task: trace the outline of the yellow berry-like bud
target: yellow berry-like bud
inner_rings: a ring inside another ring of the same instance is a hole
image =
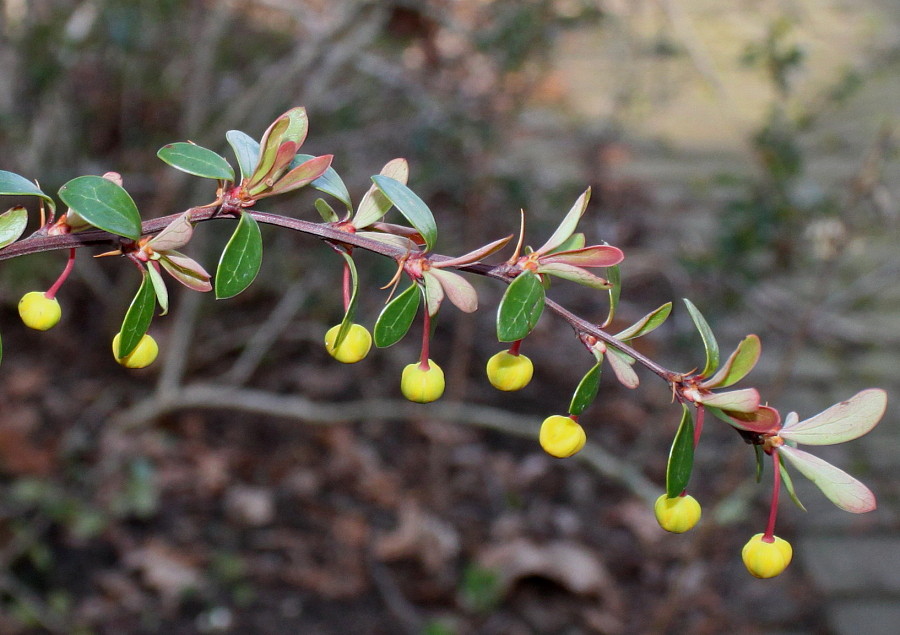
[[[656,501],[654,508],[656,518],[660,526],[667,531],[674,533],[683,533],[693,528],[701,518],[701,508],[696,499],[689,495],[670,498],[664,493]]]
[[[158,346],[155,340],[150,335],[145,334],[131,353],[123,357],[118,357],[119,343],[121,334],[119,333],[113,338],[112,347],[113,354],[119,364],[127,368],[134,369],[139,369],[148,366],[157,358],[158,352]]]
[[[573,455],[582,449],[586,442],[586,435],[582,427],[575,420],[570,417],[558,415],[554,415],[545,419],[540,427],[539,440],[542,447],[548,454],[558,458],[565,458]]]
[[[32,291],[24,295],[18,303],[18,310],[21,318],[26,326],[36,330],[45,331],[55,326],[61,318],[61,308],[57,298],[49,298],[41,291]]]
[[[757,578],[772,578],[782,573],[790,563],[792,558],[792,548],[789,542],[776,536],[773,542],[766,542],[762,539],[764,534],[758,533],[751,538],[742,549],[742,559],[749,572]]]
[[[533,374],[533,365],[530,359],[522,354],[514,355],[506,351],[501,351],[493,356],[488,360],[486,368],[489,381],[496,388],[503,391],[516,391],[522,389],[531,381]]]
[[[364,326],[353,323],[350,327],[340,346],[335,349],[334,344],[337,338],[341,325],[336,325],[328,330],[324,340],[326,349],[331,356],[340,362],[348,364],[356,363],[365,358],[371,348],[372,340],[371,334]]]
[[[401,381],[401,392],[408,400],[419,403],[427,403],[437,400],[442,396],[445,386],[444,373],[439,366],[429,359],[428,362],[429,368],[426,370],[421,367],[419,362],[407,365],[402,372]]]

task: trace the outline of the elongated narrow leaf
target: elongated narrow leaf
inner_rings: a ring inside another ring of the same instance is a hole
[[[803,421],[794,423],[788,419],[779,434],[784,438],[806,445],[827,445],[841,443],[855,439],[865,434],[875,427],[885,412],[887,400],[886,393],[879,389],[866,389],[847,400],[834,405],[817,415]]]
[[[210,149],[188,142],[176,142],[164,146],[157,152],[157,156],[164,162],[177,169],[195,176],[233,182],[235,178],[234,170],[225,158]]]
[[[806,508],[800,500],[796,493],[791,476],[781,460],[778,465],[782,480],[789,495],[795,505],[805,512]],[[755,444],[754,448],[759,448],[761,447]]]
[[[60,199],[82,218],[93,226],[108,232],[136,240],[141,237],[141,220],[136,206],[130,195],[120,186],[100,176],[87,175],[70,180],[59,189]]]
[[[27,225],[27,209],[21,206],[17,206],[11,208],[2,214],[0,214],[0,249],[18,240],[24,231]]]
[[[497,337],[500,342],[512,342],[526,337],[536,325],[543,311],[545,302],[545,291],[538,276],[529,271],[524,271],[509,285],[505,292],[498,308],[497,321]]]
[[[616,313],[621,293],[621,274],[620,269],[617,265],[608,268],[606,272],[608,281],[610,285],[608,292],[609,292],[610,305],[608,315],[601,328],[605,328],[612,324]]]
[[[684,301],[692,320],[700,334],[704,345],[706,356],[706,363],[700,375],[704,377],[708,377],[715,372],[719,365],[719,350],[717,342],[712,331],[704,317],[691,301],[685,298]]]
[[[121,358],[130,354],[136,347],[148,329],[151,322],[156,304],[156,297],[150,277],[145,273],[140,286],[134,298],[125,315],[120,332],[119,347],[117,357]]]
[[[217,299],[229,298],[238,295],[250,285],[258,273],[261,265],[262,255],[262,240],[259,226],[256,220],[248,213],[243,213],[237,227],[222,253],[218,265],[215,278],[215,293]]]
[[[764,471],[764,457],[766,456],[762,450],[761,446],[754,444],[753,447],[755,452],[756,464],[756,482],[760,484]],[[783,464],[779,463],[780,467]]]
[[[56,209],[56,204],[54,200],[46,194],[36,185],[24,177],[9,171],[0,170],[0,195],[20,195],[37,196],[43,199],[52,211]]]
[[[543,273],[555,276],[587,286],[595,289],[604,290],[609,288],[609,282],[604,278],[599,277],[585,269],[572,265],[560,263],[550,263],[544,264],[542,261],[537,270],[539,273]]]
[[[672,307],[672,303],[668,302],[653,311],[642,318],[636,323],[615,335],[617,339],[624,341],[635,339],[651,332],[663,324],[670,314]]]
[[[746,413],[751,413],[755,411],[759,408],[760,399],[758,391],[754,388],[748,388],[737,390],[729,391],[707,395],[703,395],[699,402],[705,405],[720,409],[727,412]]]
[[[412,251],[417,248],[416,243],[404,236],[389,233],[377,232],[359,231],[355,235],[388,245]]]
[[[569,408],[569,413],[576,416],[582,414],[584,410],[592,404],[598,393],[601,374],[601,363],[599,360],[582,378],[573,395]]]
[[[425,241],[427,251],[431,250],[437,238],[437,227],[431,211],[421,198],[404,184],[392,178],[381,175],[375,175],[372,180],[381,191],[420,234]]]
[[[193,226],[190,220],[190,211],[186,211],[165,227],[162,231],[149,241],[148,245],[156,252],[166,251],[181,248],[189,242],[192,236],[193,230]]]
[[[147,272],[153,287],[157,302],[160,306],[161,310],[160,316],[168,313],[168,292],[165,283],[156,267],[158,263],[150,262],[147,267]]]
[[[373,183],[362,199],[352,222],[355,227],[359,229],[367,227],[380,220],[389,210],[393,203],[383,194],[377,186]],[[390,160],[382,169],[380,174],[394,179],[401,183],[406,184],[408,180],[409,169],[407,161],[401,158]]]
[[[350,275],[350,299],[333,346],[333,350],[338,350],[349,332],[354,320],[358,302],[358,274],[355,264],[351,255],[343,251],[339,252],[344,259]]]
[[[683,412],[681,421],[670,449],[666,474],[666,489],[667,497],[674,498],[680,495],[686,488],[691,476],[694,459],[694,444],[693,417],[690,409],[686,404],[682,404]]]
[[[776,450],[793,467],[816,485],[835,505],[844,510],[853,513],[862,513],[874,510],[877,506],[874,494],[862,483],[842,470],[819,458],[802,450],[785,445]]]
[[[242,180],[248,178],[252,173],[259,159],[260,150],[260,146],[258,142],[244,132],[237,130],[229,130],[226,134],[226,138],[233,150],[239,166]]]
[[[266,196],[282,194],[288,192],[301,188],[320,179],[329,168],[334,155],[325,155],[314,157],[296,167],[291,169],[274,184],[269,191],[265,193]]]
[[[401,340],[406,334],[411,326],[417,312],[420,294],[417,284],[413,283],[411,286],[385,306],[376,321],[373,331],[373,338],[376,346],[382,348],[391,346]]]
[[[343,203],[348,210],[352,210],[352,204],[349,192],[341,177],[329,162],[329,166],[322,175],[311,182],[311,186],[322,192],[333,196]],[[293,170],[300,165],[315,158],[313,155],[303,154],[297,153],[288,170]]]
[[[427,272],[436,278],[439,282],[446,296],[452,304],[462,311],[467,313],[471,313],[477,310],[478,303],[477,294],[473,286],[462,276],[456,273],[433,267]]]
[[[581,194],[555,231],[543,246],[536,250],[536,253],[544,254],[555,249],[569,239],[573,234],[578,222],[585,211],[591,194],[591,189],[589,188]]]
[[[619,264],[624,258],[623,252],[618,248],[607,245],[595,245],[579,249],[564,251],[558,251],[540,258],[540,263],[562,263],[582,267],[609,267]]]
[[[633,390],[639,386],[639,379],[632,366],[634,359],[618,350],[609,346],[607,350],[607,358],[616,377],[622,385]]]
[[[701,384],[704,388],[723,387],[731,386],[745,377],[755,366],[760,356],[761,350],[761,344],[757,335],[750,334],[743,340],[716,373],[706,381]]]
[[[330,223],[333,222],[338,222],[340,218],[331,206],[323,199],[320,198],[315,201],[314,205],[324,222]],[[335,343],[335,350],[336,350],[340,343]]]

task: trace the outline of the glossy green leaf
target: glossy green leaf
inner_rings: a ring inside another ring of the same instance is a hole
[[[651,332],[663,324],[670,314],[672,307],[672,303],[668,302],[645,316],[629,327],[615,335],[616,338],[623,341],[628,341],[647,334]]]
[[[166,315],[168,311],[168,291],[162,276],[156,268],[154,263],[150,262],[147,267],[147,271],[155,293],[157,301],[161,309],[160,315]]]
[[[417,312],[420,296],[420,292],[417,284],[413,283],[410,287],[396,297],[384,307],[376,321],[373,331],[373,338],[376,346],[382,348],[390,346],[401,340],[406,334],[411,326]]]
[[[333,346],[334,351],[339,349],[346,336],[349,332],[354,320],[357,308],[358,300],[358,275],[354,260],[351,255],[343,251],[339,252],[344,259],[350,275],[350,299]]]
[[[599,360],[582,378],[573,395],[569,408],[569,414],[576,416],[582,414],[585,409],[592,404],[598,393],[601,374],[601,364]]]
[[[387,198],[421,235],[425,241],[427,250],[432,249],[437,238],[437,227],[431,211],[420,197],[404,184],[390,177],[380,175],[376,175],[371,178],[376,185]]]
[[[758,336],[750,333],[740,344],[713,376],[701,384],[704,388],[723,387],[731,386],[745,377],[755,366],[761,354],[761,344]]]
[[[177,169],[195,176],[233,182],[235,178],[234,170],[225,158],[210,149],[188,142],[176,142],[164,146],[157,152],[157,156],[164,162]]]
[[[389,210],[392,204],[381,192],[374,182],[361,200],[356,213],[353,218],[352,223],[359,230],[370,226],[381,219]],[[388,162],[381,170],[380,174],[394,179],[405,185],[408,181],[409,169],[407,161],[401,158],[397,158]]]
[[[607,328],[613,321],[618,307],[621,291],[621,273],[619,265],[608,267],[606,272],[608,281],[610,285],[608,292],[610,301],[608,316],[602,326]]]
[[[536,325],[543,311],[545,302],[545,290],[538,276],[529,271],[524,271],[508,286],[498,307],[497,320],[497,337],[500,342],[512,342],[526,337]]]
[[[152,320],[156,302],[156,296],[152,282],[146,272],[142,278],[141,284],[125,315],[120,331],[119,348],[117,357],[121,358],[128,355],[133,351],[147,331]]]
[[[100,176],[87,175],[70,180],[59,189],[60,199],[89,224],[107,232],[136,240],[141,236],[141,220],[136,206],[130,195],[120,186]]]
[[[800,500],[796,493],[791,476],[781,460],[778,463],[782,480],[789,495],[794,504],[802,510],[807,511],[805,507]],[[753,446],[758,448],[761,446]]]
[[[876,500],[873,493],[864,485],[856,479],[842,470],[819,458],[802,450],[784,445],[778,448],[779,455],[793,467],[816,485],[832,503],[844,510],[853,513],[862,513],[874,510],[876,506]]]
[[[36,185],[24,177],[8,171],[0,170],[0,195],[22,195],[37,196],[43,199],[51,210],[56,210],[56,204],[54,200],[46,194]]]
[[[217,299],[229,298],[237,295],[247,288],[254,280],[260,269],[262,257],[262,241],[260,229],[256,220],[248,213],[242,213],[238,225],[222,253],[218,265],[215,278],[215,294]]]
[[[16,206],[8,210],[0,215],[0,249],[18,240],[26,228],[27,224],[27,209],[21,206]]]
[[[578,222],[585,211],[591,194],[591,189],[589,188],[581,194],[555,231],[543,246],[535,251],[540,254],[545,254],[556,249],[570,239],[573,234]]]
[[[252,173],[259,159],[260,150],[260,146],[258,142],[244,132],[237,130],[231,130],[226,133],[226,138],[234,153],[238,163],[242,180],[248,178]]]
[[[717,342],[712,331],[704,317],[691,301],[685,298],[684,301],[692,320],[700,334],[704,345],[706,356],[706,362],[700,376],[704,377],[708,377],[714,373],[719,365],[719,350]]]
[[[693,417],[687,404],[682,404],[683,410],[682,418],[671,447],[666,472],[666,493],[669,498],[674,498],[680,495],[686,488],[691,476],[694,459],[694,445],[693,441],[694,433]]]
[[[336,198],[344,204],[348,210],[352,210],[352,204],[349,192],[345,184],[340,176],[333,167],[329,166],[322,175],[311,182],[311,186],[320,191]],[[292,170],[303,163],[317,157],[311,155],[297,153],[288,170]]]
[[[320,198],[315,201],[314,205],[324,222],[338,222],[340,218],[331,206],[323,199]],[[335,347],[339,346],[335,343]]]
[[[828,445],[846,442],[860,437],[867,433],[877,425],[886,410],[887,398],[885,391],[878,389],[865,389],[847,400],[843,401],[808,419],[800,421],[793,412],[786,419],[783,427],[779,433],[783,438],[807,445]]]

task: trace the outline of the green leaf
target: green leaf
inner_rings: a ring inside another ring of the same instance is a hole
[[[573,234],[578,222],[585,211],[591,194],[591,187],[581,194],[555,231],[543,246],[535,251],[541,255],[556,249],[570,239]]]
[[[148,275],[144,273],[141,284],[125,315],[120,332],[119,347],[117,357],[121,358],[130,354],[136,347],[148,329],[151,322],[156,304],[156,296],[152,282]]]
[[[160,316],[168,314],[168,292],[164,281],[161,275],[154,265],[154,263],[148,263],[147,271],[155,293],[157,301],[161,309]]]
[[[226,134],[226,138],[233,150],[239,166],[242,180],[248,178],[252,173],[259,159],[260,150],[260,146],[258,142],[244,132],[237,130],[229,130]]]
[[[618,264],[607,268],[606,272],[608,281],[610,285],[608,292],[609,292],[610,303],[608,315],[602,327],[608,327],[612,322],[615,316],[619,301],[621,292],[621,272]]]
[[[17,174],[8,171],[0,170],[0,195],[24,195],[37,196],[43,199],[47,203],[51,210],[55,211],[56,207],[55,201],[32,182]]]
[[[351,284],[351,296],[337,336],[335,340],[333,350],[337,350],[340,346],[352,326],[356,312],[358,301],[358,276],[356,267],[352,256],[344,251],[340,251],[341,256],[343,257],[350,272]]]
[[[223,299],[233,297],[245,290],[254,280],[260,269],[262,257],[262,241],[260,229],[256,220],[248,213],[242,213],[238,225],[222,253],[217,268],[215,279],[215,294],[217,299]]]
[[[573,234],[566,240],[554,249],[548,251],[547,254],[550,255],[559,252],[581,249],[585,247],[586,242],[585,235],[579,232]]]
[[[636,323],[615,335],[616,338],[623,341],[627,341],[648,334],[663,324],[668,317],[671,311],[672,303],[668,302],[653,311],[642,318]]]
[[[704,317],[691,301],[685,298],[684,302],[693,321],[702,338],[706,355],[706,362],[703,370],[699,375],[706,378],[716,371],[719,365],[719,350],[717,342],[712,331]]]
[[[21,206],[16,206],[8,210],[0,215],[0,249],[16,241],[23,233],[27,225],[27,210]]]
[[[437,227],[431,211],[418,195],[402,183],[392,178],[381,175],[375,175],[372,180],[381,191],[421,235],[425,241],[427,250],[432,249],[437,238]]]
[[[666,489],[667,497],[674,498],[680,495],[686,488],[692,472],[694,457],[694,446],[693,442],[694,432],[693,418],[689,408],[686,404],[682,404],[683,410],[683,415],[671,447],[666,472]]]
[[[322,175],[310,183],[311,186],[320,191],[335,197],[345,205],[348,210],[352,210],[352,204],[349,192],[345,184],[340,176],[333,167],[329,166]],[[314,158],[314,155],[302,154],[297,153],[288,170],[293,170],[301,164]]]
[[[585,409],[592,404],[598,393],[601,374],[601,363],[599,360],[584,376],[581,380],[574,393],[569,408],[569,414],[576,416],[582,414]]]
[[[779,461],[779,468],[781,476],[787,491],[794,504],[803,511],[807,511],[797,495],[791,478],[789,473],[785,467],[783,462]],[[758,448],[761,446],[753,446]]]
[[[610,346],[607,350],[607,359],[617,379],[626,387],[633,390],[639,386],[639,379],[632,366],[635,362],[634,358]]]
[[[581,267],[571,265],[557,262],[551,263],[546,263],[541,262],[538,267],[537,272],[559,277],[571,281],[596,289],[604,290],[609,288],[609,282],[604,278],[598,276]]]
[[[323,199],[320,198],[315,201],[314,205],[324,222],[338,222],[340,219],[332,207]]]
[[[740,344],[713,376],[700,385],[705,388],[722,387],[731,386],[745,377],[755,366],[761,354],[761,344],[758,336],[750,333]]]
[[[164,146],[157,152],[157,156],[164,162],[177,169],[195,176],[233,182],[235,178],[234,170],[225,158],[210,149],[188,142],[176,142]]]
[[[778,447],[779,456],[816,485],[832,503],[844,510],[853,513],[862,513],[876,509],[876,500],[873,493],[862,483],[844,471],[813,455],[797,448],[792,448],[786,444]]]
[[[755,451],[756,465],[756,482],[760,484],[762,476],[764,472],[764,460],[765,454],[764,454],[760,445],[752,445]]]
[[[102,230],[139,241],[142,232],[140,217],[136,206],[130,195],[120,186],[100,176],[87,175],[70,180],[59,189],[60,199],[88,223]]]
[[[391,346],[401,340],[406,334],[411,326],[417,312],[420,292],[417,284],[413,283],[410,287],[387,304],[381,312],[374,326],[373,337],[376,346],[382,348]]]
[[[545,290],[538,276],[529,271],[524,271],[509,285],[505,292],[498,308],[497,321],[497,337],[500,342],[512,342],[526,337],[536,325],[544,308],[545,300]]]
[[[373,183],[363,197],[352,220],[352,224],[358,229],[363,229],[380,220],[389,210],[392,204],[380,191],[377,186]],[[401,158],[397,158],[388,162],[381,170],[380,175],[388,176],[404,184],[408,182],[409,169],[407,161]]]
[[[246,185],[251,194],[257,194],[267,189],[266,179],[274,181],[287,169],[298,149],[305,139],[308,128],[308,120],[306,110],[301,107],[296,107],[279,116],[269,127],[264,134],[260,146],[260,154],[258,162]]]

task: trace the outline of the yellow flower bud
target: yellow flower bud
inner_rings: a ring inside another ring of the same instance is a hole
[[[504,391],[516,391],[525,387],[532,380],[533,370],[533,365],[530,359],[523,355],[513,355],[506,351],[500,351],[488,360],[486,368],[489,381],[496,389]]]
[[[654,508],[655,515],[659,524],[664,530],[674,533],[683,533],[693,528],[701,518],[701,507],[694,497],[687,495],[670,498],[664,493],[656,501]]]
[[[55,326],[61,318],[61,308],[57,298],[47,298],[44,292],[32,291],[24,295],[18,303],[18,310],[21,318],[25,325],[36,330],[45,331]]]
[[[423,369],[418,362],[407,365],[402,372],[401,381],[401,392],[408,400],[419,403],[427,403],[437,400],[442,396],[445,386],[444,373],[438,365],[429,359],[428,363],[429,367],[427,370]]]
[[[789,542],[776,536],[773,542],[766,542],[762,540],[764,534],[758,533],[751,538],[742,549],[742,559],[749,572],[757,578],[772,578],[782,573],[790,563],[792,558],[792,548]]]
[[[338,361],[347,364],[357,363],[366,357],[371,347],[372,337],[370,333],[364,326],[353,323],[336,351],[334,345],[340,330],[340,324],[329,329],[325,336],[325,347],[329,354]]]
[[[542,447],[548,454],[558,458],[565,458],[573,455],[582,449],[586,442],[586,436],[582,427],[570,417],[558,415],[554,415],[545,419],[540,427],[539,440]]]
[[[112,348],[113,354],[119,364],[130,369],[139,369],[148,366],[157,358],[158,352],[158,346],[155,340],[149,335],[145,334],[131,353],[123,357],[117,357],[121,332],[114,337],[112,344]]]

